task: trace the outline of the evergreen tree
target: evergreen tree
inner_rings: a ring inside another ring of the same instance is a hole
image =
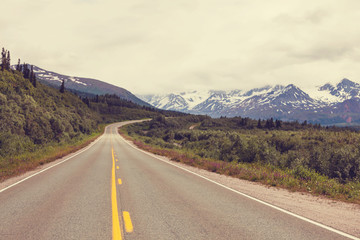
[[[266,122],[265,126],[267,129],[271,129],[274,128],[275,124],[274,123],[273,118],[269,118],[271,119],[267,119]]]
[[[281,120],[276,120],[275,123],[276,128],[281,128],[282,124]]]
[[[84,102],[89,108],[90,106],[90,101],[88,97],[86,97],[81,100]]]
[[[241,121],[241,126],[247,126],[248,122],[248,118],[242,118]]]
[[[24,63],[23,66],[23,74],[24,78],[29,79],[30,79],[30,71],[28,65],[29,64]]]
[[[65,84],[63,79],[62,82],[60,89],[60,92],[63,93],[65,92]]]
[[[11,51],[7,51],[6,63],[5,68],[6,70],[10,70],[11,68],[10,69],[11,64],[10,61],[11,63],[10,52]]]
[[[31,65],[30,68],[30,75],[29,80],[32,81],[33,76],[34,72],[33,71],[33,65]]]
[[[37,81],[36,76],[34,73],[33,81],[34,82],[32,82],[34,87],[36,88],[37,86]]]
[[[33,69],[33,65],[31,65],[30,80],[30,81],[33,85],[35,88],[37,84],[36,81],[36,76]]]
[[[1,70],[3,71],[5,70],[6,62],[6,52],[4,48],[2,48],[1,59]]]
[[[18,59],[18,63],[16,67],[17,72],[18,71],[21,71],[21,66],[20,59]]]
[[[259,117],[258,121],[257,128],[261,129],[262,128],[261,119]]]
[[[34,73],[33,69],[33,65],[31,65],[30,75],[29,79],[31,83],[33,83]]]

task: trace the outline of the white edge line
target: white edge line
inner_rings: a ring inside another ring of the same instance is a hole
[[[57,163],[44,169],[33,174],[19,181],[4,188],[0,190],[0,193],[4,192],[4,191],[17,185],[39,174],[48,170],[65,162],[71,159],[89,149],[99,141],[104,135],[106,129],[105,127],[104,133],[100,136],[94,141],[84,148],[73,155],[69,157],[68,157],[60,162]]]
[[[266,202],[251,196],[241,192],[233,189],[215,181],[182,167],[168,161],[162,159],[151,153],[147,152],[132,145],[119,134],[118,134],[120,138],[130,146],[133,148],[146,154],[161,161],[190,173],[204,179],[220,186],[233,192],[262,204],[275,209],[282,212],[297,218],[325,229],[354,240],[360,240],[360,239],[356,237],[341,231],[325,225],[312,220],[302,216],[296,214],[281,208]]]

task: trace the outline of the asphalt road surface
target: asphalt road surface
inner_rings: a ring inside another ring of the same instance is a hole
[[[80,153],[14,186],[0,190],[0,239],[52,239],[142,239],[146,240],[173,239],[275,239],[310,240],[321,239],[348,239],[352,236],[343,235],[252,199],[153,157],[132,147],[118,135],[117,128],[124,123],[119,123],[108,126],[103,136],[95,143]]]

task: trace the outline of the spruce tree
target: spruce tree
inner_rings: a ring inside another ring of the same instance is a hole
[[[30,79],[30,71],[28,65],[29,64],[24,63],[23,66],[23,74],[24,78],[29,79]]]
[[[10,55],[10,51],[7,51],[6,64],[5,68],[7,68],[5,69],[9,71],[10,70],[10,66],[11,64],[10,65],[11,60]]]
[[[273,119],[274,118],[271,118],[266,120],[265,128],[270,129],[274,128],[275,126]]]
[[[60,92],[63,93],[65,92],[64,80],[62,80],[62,83],[60,88]]]
[[[6,52],[4,48],[2,48],[1,59],[1,70],[3,71],[5,70],[6,62]]]
[[[30,79],[29,79],[31,83],[32,83],[35,88],[36,86],[36,76],[33,69],[33,65],[31,65]]]
[[[34,74],[33,69],[33,65],[31,65],[30,75],[29,79],[31,83],[33,82]]]
[[[257,128],[260,128],[261,130],[262,126],[261,123],[261,119],[259,117],[258,121]]]
[[[37,87],[37,84],[36,75],[34,74],[32,83],[35,88]]]
[[[88,97],[86,97],[81,100],[84,102],[89,108],[90,106],[90,101]]]
[[[305,120],[302,124],[302,126],[306,127],[308,123],[307,124],[307,120]]]
[[[21,66],[20,59],[18,59],[18,63],[16,67],[17,72],[18,71],[21,71]]]
[[[281,120],[276,120],[275,123],[275,127],[277,128],[281,128],[282,126]]]

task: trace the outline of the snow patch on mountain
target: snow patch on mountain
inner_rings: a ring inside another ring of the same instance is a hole
[[[212,91],[193,91],[189,92],[183,92],[178,94],[183,98],[186,103],[188,109],[191,110],[196,106],[201,103],[207,99],[212,95]]]
[[[324,105],[333,104],[338,102],[342,99],[334,95],[332,95],[330,91],[326,89],[321,89],[323,88],[319,87],[316,89],[307,89],[306,91],[309,95],[313,99],[318,101]]]
[[[87,86],[87,84],[79,79],[80,78],[74,77],[66,76],[55,73],[54,72],[46,71],[38,67],[34,66],[34,71],[37,77],[43,80],[59,82],[59,83],[63,81],[63,80],[66,82],[72,82],[75,84],[80,84],[84,86]]]
[[[239,90],[225,91],[194,91],[161,95],[155,95],[141,96],[142,99],[156,107],[169,110],[175,110],[197,114],[205,114],[213,117],[228,116],[248,116],[254,118],[263,118],[272,117],[287,120],[310,120],[328,123],[343,121],[340,119],[349,119],[350,114],[358,114],[355,109],[360,109],[357,105],[360,101],[360,84],[351,81],[347,79],[344,79],[335,86],[328,84],[304,91],[298,87],[292,84],[286,86],[278,85],[252,89],[248,91]],[[356,118],[352,115],[351,119]],[[346,101],[353,100],[350,102]]]
[[[360,98],[360,84],[351,81],[345,78],[335,86],[332,85],[328,83],[315,89],[307,89],[307,91],[312,98],[319,101],[323,103],[324,106],[328,105],[332,105],[347,100],[355,98]]]

